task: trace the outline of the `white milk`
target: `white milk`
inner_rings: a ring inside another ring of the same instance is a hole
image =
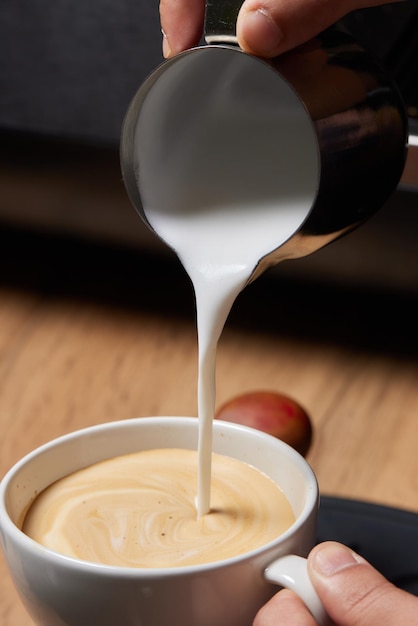
[[[143,103],[137,124],[135,140],[137,179],[146,216],[153,229],[178,255],[193,283],[196,299],[199,353],[198,401],[199,433],[199,473],[197,507],[199,516],[209,512],[212,439],[211,432],[215,406],[215,364],[217,343],[234,301],[249,279],[259,259],[278,247],[297,231],[311,209],[318,185],[319,173],[317,142],[312,125],[294,92],[268,66],[239,52],[220,50],[220,54],[206,55],[192,54],[159,78]],[[205,76],[204,81],[196,82],[196,76]]]

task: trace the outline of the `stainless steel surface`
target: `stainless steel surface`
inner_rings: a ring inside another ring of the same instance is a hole
[[[328,30],[304,46],[273,60],[261,60],[246,54],[235,45],[210,45],[190,50],[162,64],[142,85],[132,101],[124,122],[121,141],[121,166],[128,195],[142,218],[148,222],[142,206],[140,176],[135,154],[135,135],[138,118],[144,104],[157,83],[169,76],[173,91],[166,100],[170,114],[171,127],[176,126],[176,113],[187,109],[192,116],[199,109],[199,99],[222,89],[222,84],[231,85],[238,81],[248,101],[244,105],[251,107],[252,74],[262,65],[272,68],[271,80],[284,81],[294,90],[313,124],[319,153],[320,171],[316,194],[309,215],[297,232],[282,245],[260,260],[253,277],[282,260],[304,256],[320,248],[360,224],[378,210],[395,189],[403,172],[407,152],[408,122],[402,100],[393,82],[364,49],[351,36],[337,28]],[[176,88],[176,78],[180,75],[183,87]],[[183,90],[189,79],[192,89]],[[281,151],[286,147],[278,145],[276,150]],[[163,133],[156,141],[164,141]],[[170,124],[164,120],[168,133]],[[212,70],[217,62],[218,70]],[[197,98],[191,104],[190,97]],[[222,68],[222,81],[219,73]]]
[[[236,22],[239,11],[242,4],[242,0],[222,0],[222,3],[218,0],[206,0],[205,7],[204,37],[207,44],[222,42],[223,43],[230,42],[237,43],[236,36]]]

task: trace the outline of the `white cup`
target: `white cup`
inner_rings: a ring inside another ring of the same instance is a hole
[[[237,458],[256,467],[271,477],[285,493],[294,511],[296,520],[290,528],[271,542],[246,554],[213,563],[175,568],[126,568],[95,564],[70,558],[47,549],[24,534],[19,527],[23,515],[36,495],[56,480],[84,467],[112,457],[146,449],[175,447],[197,449],[198,419],[187,417],[149,417],[109,423],[84,429],[53,440],[27,455],[8,472],[0,484],[0,526],[2,547],[12,577],[22,600],[35,623],[46,626],[250,626],[258,610],[278,589],[273,583],[295,589],[320,624],[327,624],[327,617],[308,577],[305,557],[314,544],[319,496],[316,478],[306,460],[293,449],[279,440],[254,429],[215,420],[214,425],[213,447],[215,452]]]

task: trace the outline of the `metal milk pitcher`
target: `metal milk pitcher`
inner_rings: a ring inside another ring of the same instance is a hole
[[[295,217],[291,231],[260,259],[254,268],[251,281],[268,267],[283,260],[307,255],[357,226],[379,209],[397,186],[405,165],[408,137],[408,122],[404,106],[396,85],[365,49],[338,25],[328,29],[306,44],[274,59],[262,59],[243,52],[236,43],[235,22],[241,2],[223,2],[208,0],[205,21],[206,45],[191,49],[164,62],[146,79],[132,100],[123,125],[121,141],[121,165],[128,196],[148,226],[147,207],[164,212],[190,214],[195,210],[210,210],[234,202],[245,220],[245,211],[255,211],[261,202],[267,201],[278,207],[284,203]]]

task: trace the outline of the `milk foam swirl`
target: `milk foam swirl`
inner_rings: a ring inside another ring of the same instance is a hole
[[[285,496],[272,480],[251,466],[231,458],[218,455],[213,456],[211,512],[197,520],[195,501],[197,490],[197,452],[188,450],[165,449],[145,451],[109,460],[77,472],[59,481],[40,494],[27,513],[23,527],[24,532],[40,543],[55,551],[83,560],[127,567],[174,567],[216,561],[249,551],[272,540],[289,527],[294,520],[293,512]]]

